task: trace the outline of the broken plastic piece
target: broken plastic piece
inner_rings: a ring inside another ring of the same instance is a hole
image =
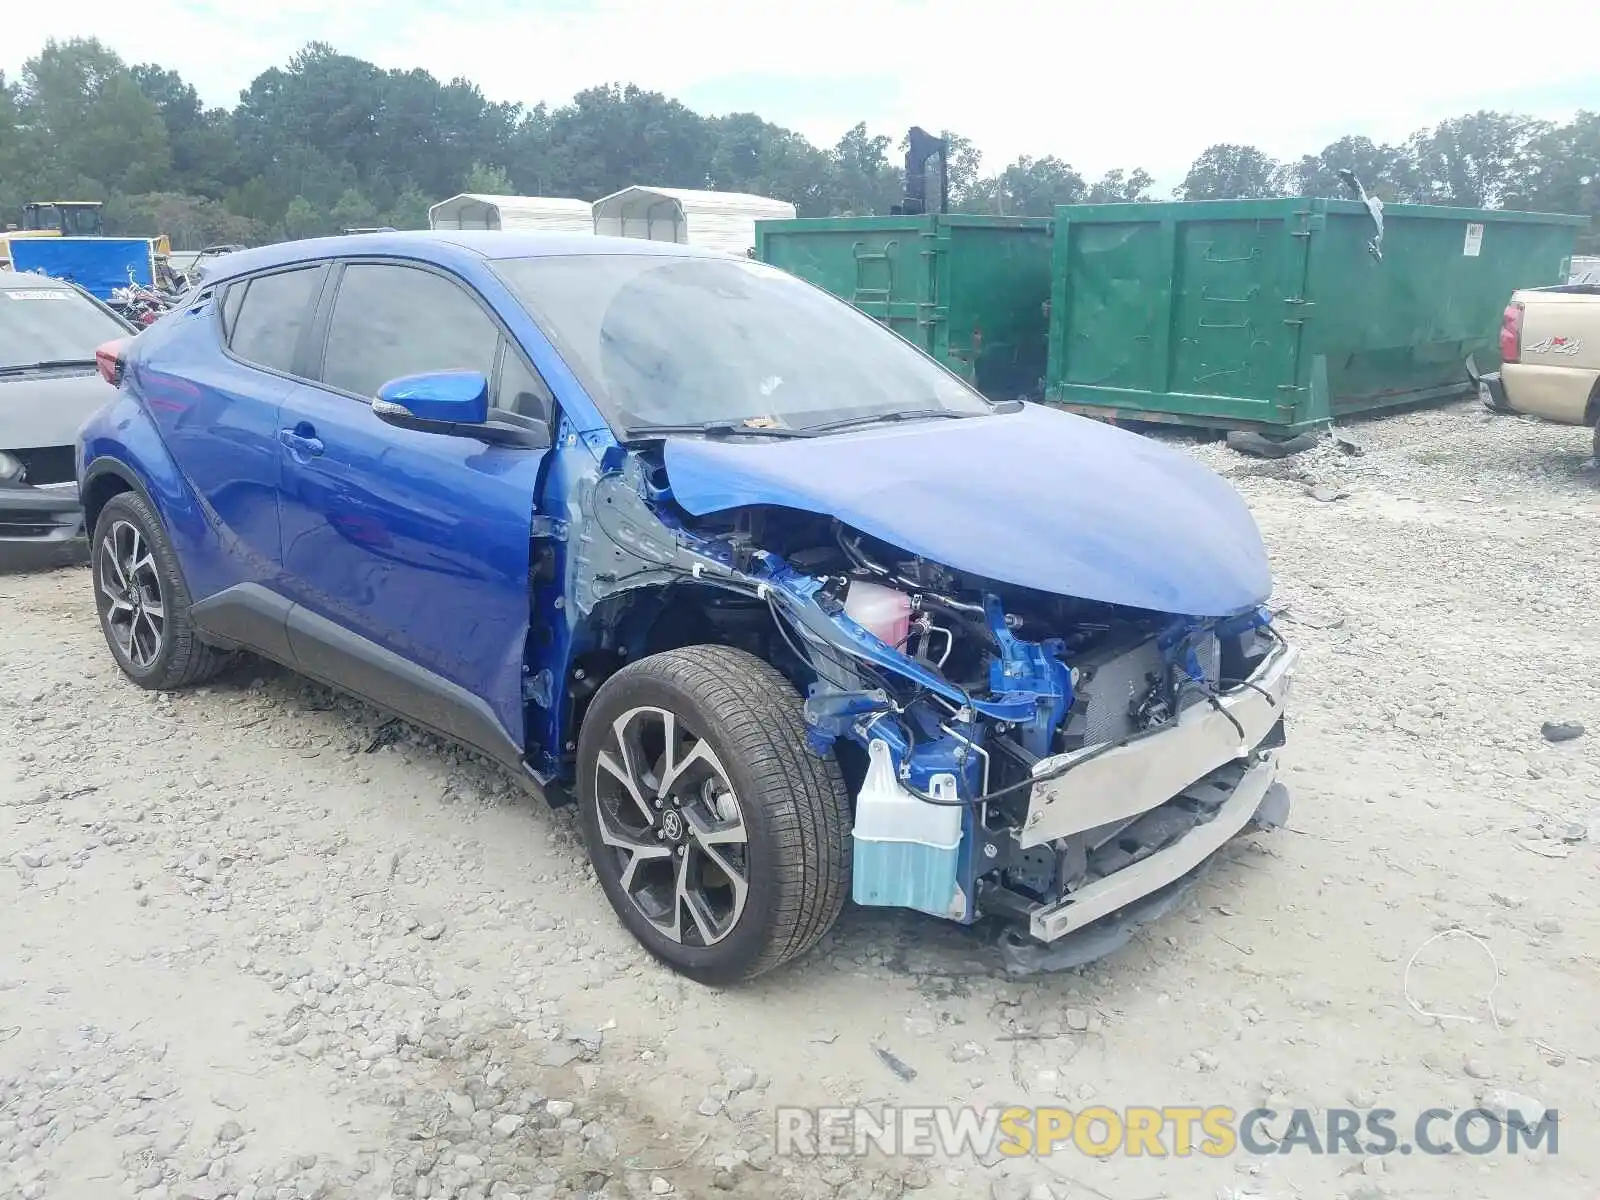
[[[1282,783],[1274,782],[1267,789],[1252,819],[1252,824],[1261,829],[1270,829],[1283,827],[1286,823],[1291,805],[1291,798],[1287,788]]]
[[[1012,975],[1028,975],[1073,969],[1105,957],[1128,943],[1139,926],[1161,918],[1175,909],[1187,895],[1205,868],[1204,863],[1200,868],[1114,914],[1049,944],[1032,941],[1009,931],[1002,935],[1000,951],[1005,970]]]

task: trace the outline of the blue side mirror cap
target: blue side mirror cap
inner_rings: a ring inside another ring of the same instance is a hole
[[[386,419],[396,418],[451,425],[482,425],[488,420],[488,381],[482,372],[467,370],[453,370],[410,375],[391,380],[380,388],[372,404],[374,414]]]

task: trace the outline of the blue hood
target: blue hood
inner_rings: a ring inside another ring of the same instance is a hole
[[[692,515],[703,515],[749,505],[776,505],[823,514],[919,556],[963,572],[1060,595],[1188,616],[1228,616],[1264,602],[1272,586],[1265,548],[1250,512],[1233,487],[1189,456],[1110,425],[1029,403],[1016,413],[882,425],[814,439],[720,441],[674,437],[665,444],[665,466],[675,500]]]

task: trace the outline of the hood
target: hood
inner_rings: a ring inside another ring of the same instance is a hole
[[[694,516],[752,505],[777,505],[823,514],[919,556],[961,571],[1055,594],[1181,615],[1228,616],[1264,602],[1272,586],[1265,548],[1249,510],[1232,486],[1186,454],[1107,424],[1028,403],[1017,413],[883,425],[814,439],[720,441],[674,437],[665,443],[665,467],[675,500]]]
[[[23,449],[74,445],[78,430],[89,416],[113,398],[115,390],[91,367],[83,371],[55,370],[34,375],[0,376],[0,449]]]

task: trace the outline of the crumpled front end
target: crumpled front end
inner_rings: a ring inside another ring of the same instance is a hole
[[[837,757],[853,802],[852,893],[857,904],[909,908],[963,923],[998,915],[1038,945],[1052,943],[1182,879],[1246,825],[1282,823],[1287,796],[1274,777],[1296,654],[1271,627],[1265,547],[1240,497],[1192,460],[1122,431],[1086,430],[1051,415],[931,423],[864,439],[799,439],[770,444],[668,440],[663,454],[629,457],[597,484],[593,507],[607,545],[584,559],[574,603],[581,613],[628,591],[664,583],[717,597],[701,606],[710,634],[763,656],[802,689],[810,748]],[[1068,515],[1039,515],[1040,494],[960,464],[982,437],[995,442],[979,459],[1022,462],[1026,451],[1077,464],[1098,486],[1074,493]],[[904,487],[883,484],[891,468],[907,477]],[[991,492],[1004,484],[1013,503],[997,505]]]
[[[991,914],[1009,918],[1039,942],[1054,942],[1182,879],[1253,821],[1281,824],[1288,798],[1275,776],[1297,651],[1280,639],[1260,606],[1228,618],[1196,619],[1043,596],[943,573],[958,589],[940,593],[925,577],[929,565],[907,563],[845,584],[836,623],[853,639],[852,589],[869,588],[872,605],[859,607],[879,626],[877,640],[911,660],[910,689],[836,686],[825,678],[812,688],[805,712],[818,749],[847,741],[867,748],[869,768],[856,796],[853,890],[857,903],[909,907],[966,923]],[[916,668],[934,673],[956,693],[932,685]],[[898,613],[887,597],[897,588],[905,600]],[[882,567],[864,552],[856,561]],[[970,600],[962,582],[979,585]]]
[[[1054,881],[1043,889],[1048,901],[1024,904],[1032,937],[1052,942],[1184,877],[1261,814],[1265,823],[1280,824],[1287,812],[1287,794],[1276,782],[1276,750],[1284,741],[1284,712],[1298,651],[1273,639],[1245,679],[1215,679],[1201,702],[1182,707],[1174,720],[1132,740],[1108,739],[1036,764],[1027,814],[1013,839],[1020,856],[1033,852],[1033,863],[1054,867]]]

